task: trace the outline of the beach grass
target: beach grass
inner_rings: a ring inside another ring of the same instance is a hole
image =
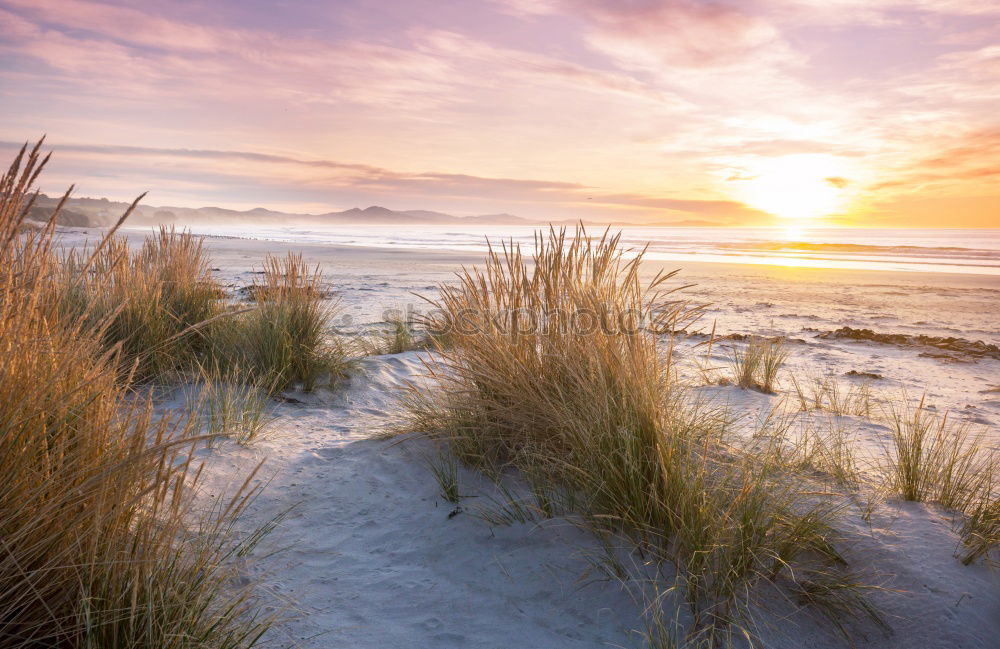
[[[271,403],[270,395],[274,392],[272,386],[260,378],[248,377],[237,368],[225,372],[201,368],[201,388],[193,398],[193,415],[209,435],[230,436],[240,445],[249,445],[267,434],[275,418],[269,411]]]
[[[115,349],[124,369],[133,372],[136,380],[168,379],[186,370],[203,354],[206,344],[199,326],[223,313],[220,298],[225,294],[210,276],[207,258],[200,239],[189,233],[161,227],[158,232],[147,238],[139,250],[132,252],[123,237],[109,237],[93,251],[68,251],[57,269],[61,279],[62,311],[70,318],[86,315],[91,326],[100,328],[105,349]]]
[[[891,446],[885,449],[884,471],[891,488],[905,500],[921,502],[935,502],[945,507],[963,512],[974,508],[984,493],[988,493],[996,468],[994,458],[984,450],[982,433],[965,421],[958,421],[946,415],[939,416],[925,408],[922,399],[918,406],[890,404],[886,418],[892,430]]]
[[[459,467],[456,458],[450,453],[445,450],[435,455],[430,453],[424,457],[430,471],[438,484],[440,495],[449,503],[459,503],[461,496],[459,489]]]
[[[626,255],[616,234],[592,238],[580,227],[573,233],[557,229],[536,235],[534,254],[526,259],[518,245],[491,247],[483,267],[463,270],[456,284],[443,285],[435,310],[446,329],[450,345],[426,361],[427,373],[441,388],[433,392],[414,387],[408,394],[409,427],[444,441],[463,462],[495,475],[515,468],[544,494],[574,493],[572,506],[595,532],[625,533],[653,563],[672,566],[680,580],[692,620],[689,637],[721,637],[735,628],[748,629],[755,583],[795,582],[803,566],[836,572],[843,561],[833,547],[832,525],[842,505],[839,500],[816,495],[803,477],[788,475],[773,447],[756,448],[732,443],[727,413],[690,399],[672,377],[671,352],[658,349],[660,335],[681,329],[699,315],[671,283],[674,273],[661,273],[645,284],[640,279],[641,252]],[[772,386],[783,352],[779,342],[758,346],[758,368],[751,375],[761,388]],[[518,513],[544,511],[544,502],[533,508],[517,506]]]
[[[431,331],[426,328],[432,320],[426,316],[418,314],[408,316],[395,309],[389,309],[384,312],[382,321],[372,324],[365,330],[351,337],[345,339],[345,345],[356,350],[358,356],[390,355],[407,352],[433,349],[438,342]]]
[[[228,560],[238,544],[231,533],[233,525],[256,492],[248,479],[229,499],[221,499],[209,513],[192,509],[199,472],[189,452],[197,441],[184,417],[153,417],[152,401],[136,394],[122,366],[142,366],[145,357],[134,353],[139,324],[152,322],[147,312],[123,322],[120,308],[105,309],[88,297],[67,308],[66,276],[53,249],[57,208],[44,228],[26,230],[21,227],[35,200],[31,190],[47,159],[40,156],[40,144],[23,148],[0,181],[0,402],[0,637],[9,648],[99,647],[239,649],[255,645],[272,620],[260,612],[251,586],[238,586],[235,564]],[[168,288],[148,289],[145,278],[112,277],[126,262],[108,256],[122,251],[109,235],[93,252],[74,261],[76,280],[88,291],[98,292],[105,281],[108,293],[130,299],[128,285],[167,302]],[[171,335],[158,331],[149,341],[167,342]],[[186,324],[172,323],[171,332],[183,331]],[[197,308],[200,298],[195,296],[186,308]],[[150,250],[147,255],[163,255],[163,249]],[[180,245],[168,235],[167,247]],[[174,310],[174,317],[194,312]]]
[[[809,381],[801,380],[793,374],[791,378],[794,389],[801,411],[825,410],[837,415],[849,415],[870,418],[875,414],[877,401],[869,381],[858,383],[849,383],[846,387],[834,377],[817,377]]]
[[[777,383],[777,376],[787,357],[788,353],[783,338],[768,338],[753,336],[743,345],[734,345],[730,347],[730,364],[733,382],[741,388],[751,388],[766,393],[774,393]]]
[[[886,419],[892,430],[892,444],[885,449],[882,468],[887,489],[905,500],[936,503],[957,513],[957,528],[963,544],[958,556],[967,565],[981,558],[994,562],[993,552],[1000,544],[1000,501],[997,490],[1000,465],[995,451],[989,449],[985,443],[985,428],[977,428],[969,422],[950,418],[948,414],[939,415],[927,409],[922,399],[916,406],[906,403],[888,407]]]
[[[980,558],[988,556],[992,550],[1000,546],[1000,497],[996,496],[993,489],[987,489],[979,499],[968,509],[966,518],[960,531],[963,544],[965,549],[961,556],[962,562],[968,565]]]
[[[284,257],[269,257],[265,260],[262,281],[253,285],[254,307],[228,318],[219,319],[208,330],[210,364],[224,373],[243,373],[252,384],[269,386],[273,393],[300,385],[306,392],[322,385],[332,386],[348,372],[350,360],[346,347],[329,334],[330,321],[337,309],[337,303],[326,298],[322,286],[322,275],[318,267],[310,268],[299,255],[290,253]]]
[[[202,368],[211,367],[216,374],[239,378],[249,386],[267,385],[274,393],[300,384],[308,392],[325,381],[330,386],[345,374],[350,365],[348,349],[329,334],[330,322],[339,305],[322,291],[322,275],[317,268],[309,268],[299,255],[265,259],[262,280],[250,286],[254,305],[240,309],[226,303],[226,291],[211,277],[209,260],[200,238],[190,233],[163,227],[144,241],[140,249],[132,251],[124,237],[109,237],[93,250],[71,250],[64,255],[55,269],[60,281],[60,310],[66,318],[86,316],[91,327],[99,328],[105,349],[114,350],[122,368],[138,381],[179,382],[202,379]]]
[[[389,354],[396,354],[421,348],[425,346],[418,336],[414,329],[413,323],[401,315],[397,314],[387,315],[386,321],[387,329],[380,332],[382,353]]]
[[[783,430],[773,439],[777,447],[776,452],[785,466],[796,472],[809,472],[837,486],[856,492],[860,490],[866,481],[866,468],[856,455],[857,437],[849,433],[844,424],[836,417],[811,418],[801,425],[799,433],[790,439]]]

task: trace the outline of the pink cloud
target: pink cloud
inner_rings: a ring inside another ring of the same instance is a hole
[[[495,201],[497,211],[508,201],[566,208],[592,205],[647,214],[660,210],[756,219],[737,202],[727,176],[772,156],[817,153],[851,160],[851,189],[911,174],[906,162],[931,158],[954,135],[995,129],[998,94],[997,4],[991,1],[785,0],[739,3],[729,0],[499,0],[474,6],[429,4],[419,13],[402,4],[343,1],[333,8],[316,0],[315,26],[275,15],[275,25],[267,25],[264,5],[231,0],[221,8],[197,3],[130,3],[129,7],[94,0],[0,0],[0,56],[11,63],[0,68],[0,137],[17,140],[45,130],[62,140],[133,144],[158,154],[122,150],[117,171],[109,154],[100,154],[102,176],[132,178],[128,160],[142,159],[177,187],[227,185],[236,196],[251,182],[289,192],[294,185],[321,194],[329,190],[405,195],[432,201]],[[969,183],[994,161],[981,154],[961,172]],[[861,59],[854,45],[868,38],[864,52],[878,52],[885,36],[887,59]],[[184,167],[189,164],[210,181],[196,181]],[[182,147],[215,153],[177,155]],[[223,156],[224,149],[264,152]],[[864,24],[857,33],[842,26]]]
[[[731,64],[759,51],[781,40],[778,30],[759,15],[743,10],[741,4],[722,2],[702,2],[698,0],[539,0],[499,0],[511,11],[527,16],[561,13],[582,20],[587,27],[587,40],[592,47],[610,56],[627,67],[656,68],[663,67],[701,67]]]
[[[160,93],[259,97],[262,93],[275,98],[320,104],[351,102],[370,106],[395,107],[408,112],[438,110],[455,105],[462,87],[482,88],[495,81],[483,69],[499,70],[511,83],[558,84],[601,92],[609,91],[653,101],[669,101],[672,97],[625,74],[596,70],[556,58],[493,46],[453,32],[415,30],[411,35],[416,47],[394,46],[358,40],[330,41],[313,37],[281,38],[267,32],[253,32],[188,24],[130,9],[79,0],[67,4],[53,0],[11,0],[24,16],[6,12],[2,15],[7,51],[33,57],[65,74],[77,76],[81,85],[99,83],[114,91],[145,92],[134,84],[153,86]],[[41,23],[65,26],[63,31],[43,27]]]
[[[45,22],[66,25],[76,29],[105,35],[126,43],[175,51],[217,52],[248,43],[245,35],[237,31],[206,27],[187,22],[181,22],[163,17],[152,12],[85,0],[4,0],[8,6],[15,7],[32,17]]]
[[[595,24],[596,28],[588,39],[596,48],[613,56],[627,65],[700,67],[729,64],[740,61],[778,40],[779,35],[776,29],[762,18],[740,10],[737,5],[699,2],[695,0],[660,2],[649,0],[570,0],[570,6]]]

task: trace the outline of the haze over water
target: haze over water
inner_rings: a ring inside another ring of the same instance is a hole
[[[1000,275],[1000,229],[879,229],[771,227],[745,228],[692,228],[622,227],[623,240],[628,246],[638,249],[648,244],[647,258],[653,260],[763,264],[815,268],[882,270],[989,275]],[[469,226],[460,228],[453,225],[409,227],[403,226],[271,227],[205,225],[192,227],[196,233],[274,241],[412,249],[440,249],[473,252],[486,251],[486,238],[495,243],[513,240],[528,249],[532,246],[536,226]],[[599,236],[602,229],[592,225],[588,233]]]

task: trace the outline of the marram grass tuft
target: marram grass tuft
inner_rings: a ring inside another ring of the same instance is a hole
[[[39,145],[23,148],[0,182],[0,646],[14,648],[244,649],[255,644],[270,622],[257,606],[251,587],[234,586],[235,566],[228,558],[238,547],[229,531],[254,492],[247,481],[235,495],[205,515],[191,509],[199,472],[188,454],[195,442],[184,420],[168,417],[153,421],[151,401],[137,397],[120,368],[130,353],[123,338],[108,343],[122,309],[103,310],[84,299],[67,309],[67,278],[52,248],[57,208],[43,229],[24,229],[24,219],[34,203],[31,187],[44,166]],[[88,291],[116,291],[104,262],[119,248],[108,236],[90,256],[75,259],[76,281]]]
[[[643,552],[646,566],[661,566],[676,574],[690,612],[689,638],[717,638],[751,627],[755,583],[787,584],[790,594],[808,587],[797,580],[804,568],[835,574],[844,563],[834,548],[832,525],[842,506],[838,499],[815,495],[802,478],[788,475],[774,448],[751,449],[730,442],[728,417],[718,409],[691,401],[673,379],[671,335],[700,315],[671,285],[675,273],[661,273],[644,282],[640,274],[642,251],[624,251],[616,234],[590,238],[581,226],[573,233],[554,229],[536,235],[533,255],[527,258],[518,245],[491,247],[483,267],[463,270],[456,284],[442,285],[431,325],[449,340],[426,359],[427,374],[439,385],[437,391],[415,386],[408,393],[409,427],[445,442],[462,461],[496,476],[516,468],[543,498],[533,507],[517,501],[516,515],[495,517],[496,521],[531,519],[537,512],[574,511],[598,534],[623,534]],[[856,600],[837,600],[844,610],[865,599],[860,590]],[[860,604],[854,612],[869,618],[869,609]],[[557,505],[551,501],[560,494],[570,495]]]

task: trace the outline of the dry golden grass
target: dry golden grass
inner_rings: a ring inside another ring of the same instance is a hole
[[[354,349],[357,356],[371,356],[389,354],[398,354],[410,351],[427,350],[442,342],[433,340],[433,333],[416,326],[419,321],[425,328],[429,320],[428,316],[407,317],[400,310],[387,310],[383,315],[384,319],[364,331],[344,340],[345,345]]]
[[[209,365],[231,375],[235,372],[245,373],[252,383],[270,386],[274,392],[298,385],[308,392],[324,382],[331,386],[346,374],[350,366],[347,348],[328,334],[329,323],[337,308],[337,302],[326,300],[321,286],[322,276],[319,268],[309,268],[299,255],[290,253],[284,258],[269,257],[265,260],[263,281],[252,290],[258,306],[232,318],[222,318],[211,326],[207,334],[210,342]]]
[[[888,409],[887,420],[893,434],[891,447],[886,449],[883,469],[888,489],[906,500],[936,503],[959,513],[958,527],[964,548],[959,552],[963,563],[969,564],[981,558],[994,560],[993,552],[1000,543],[1000,501],[997,490],[999,465],[995,453],[984,445],[984,430],[975,428],[970,422],[950,420],[947,414],[940,416],[926,409],[922,400],[917,406],[904,405]]]
[[[277,392],[299,384],[310,391],[325,379],[332,385],[348,370],[348,350],[328,335],[329,323],[337,308],[337,302],[326,299],[318,268],[310,270],[299,255],[266,259],[262,281],[250,287],[255,306],[239,310],[225,305],[225,291],[212,279],[201,238],[163,226],[158,233],[146,239],[139,251],[131,252],[124,237],[109,237],[94,251],[69,251],[58,265],[60,308],[63,318],[86,318],[89,325],[100,329],[105,349],[115,349],[123,369],[131,373],[135,381],[200,379],[200,368],[209,367],[226,376],[230,383],[239,376],[247,385],[266,385]]]
[[[860,489],[864,480],[865,471],[855,454],[857,439],[849,434],[841,422],[832,416],[818,421],[811,422],[803,429],[795,442],[789,445],[785,461],[798,471],[813,471],[830,480],[833,484],[856,491]]]
[[[967,511],[967,516],[960,531],[965,549],[961,556],[963,563],[969,564],[982,557],[989,556],[992,550],[1000,544],[1000,499],[992,489],[986,489],[981,497],[970,506]]]
[[[412,322],[398,314],[387,315],[385,323],[388,328],[380,332],[380,352],[386,354],[397,354],[409,351],[426,348],[430,343],[419,336],[415,330]]]
[[[437,310],[448,322],[435,322],[435,329],[444,330],[450,344],[427,370],[462,403],[463,409],[424,401],[414,404],[415,425],[421,426],[423,413],[438,427],[445,416],[453,429],[465,432],[461,456],[472,464],[500,466],[512,462],[524,448],[570,448],[583,418],[598,416],[583,428],[606,429],[626,420],[644,430],[653,430],[667,383],[667,369],[656,350],[654,334],[644,327],[663,328],[688,314],[680,304],[653,314],[653,301],[638,279],[638,260],[622,260],[616,236],[596,243],[582,236],[567,240],[564,232],[552,233],[548,239],[539,237],[534,271],[530,271],[518,248],[491,252],[484,270],[466,271],[457,286],[443,286]],[[662,289],[670,275],[659,276],[648,290]],[[595,399],[586,403],[569,402],[577,398]]]
[[[91,326],[100,326],[105,347],[120,349],[119,357],[125,367],[135,372],[136,380],[168,378],[190,368],[203,353],[206,345],[199,325],[221,314],[222,289],[211,278],[201,240],[190,233],[178,233],[172,228],[161,228],[157,234],[146,239],[140,250],[132,253],[123,237],[109,237],[94,251],[70,251],[59,264],[63,314],[71,318],[86,315]]]
[[[995,551],[1000,544],[1000,499],[997,488],[1000,465],[995,451],[985,445],[985,429],[976,427],[970,422],[951,419],[948,414],[939,415],[925,408],[923,400],[915,407],[904,398],[901,404],[888,404],[885,419],[892,432],[891,446],[885,448],[880,468],[887,492],[910,501],[935,503],[953,511],[963,547],[957,552],[963,563],[968,564],[980,559],[996,564]]]
[[[236,648],[252,646],[268,624],[256,611],[251,589],[233,586],[229,554],[237,549],[226,532],[254,492],[246,486],[209,516],[192,517],[192,492],[199,472],[184,452],[195,441],[187,437],[185,422],[166,418],[153,425],[150,402],[135,398],[119,370],[123,342],[109,346],[107,336],[118,311],[93,312],[88,304],[76,305],[77,313],[66,312],[65,277],[52,250],[55,214],[44,229],[25,232],[21,226],[34,201],[29,191],[45,163],[38,154],[40,143],[29,151],[24,148],[0,182],[0,640],[3,647],[174,648]],[[77,260],[75,269],[91,289],[103,281],[98,257]],[[98,247],[97,256],[116,248],[108,241]]]
[[[491,248],[483,268],[463,271],[457,284],[442,286],[434,327],[445,332],[449,344],[427,361],[427,372],[441,388],[433,392],[414,386],[408,397],[410,427],[446,441],[462,461],[496,475],[513,466],[529,479],[536,503],[529,508],[511,497],[495,519],[510,522],[556,510],[576,511],[598,533],[624,534],[645,553],[648,565],[670,566],[677,574],[693,621],[687,637],[720,639],[736,628],[749,629],[756,582],[790,583],[795,593],[806,587],[796,579],[803,567],[838,575],[841,559],[833,548],[830,525],[841,503],[813,495],[801,478],[788,475],[774,450],[754,450],[730,444],[726,414],[689,401],[672,378],[671,349],[658,349],[658,335],[680,329],[699,314],[668,285],[674,273],[660,274],[644,285],[638,274],[642,255],[626,255],[616,235],[591,239],[581,227],[572,236],[562,230],[536,235],[534,257],[526,260],[518,246]]]
[[[242,310],[225,306],[225,291],[212,279],[201,239],[189,233],[162,228],[133,253],[123,237],[109,237],[94,251],[69,251],[58,265],[60,309],[63,318],[85,318],[91,327],[99,328],[105,349],[116,349],[122,368],[141,381],[199,379],[203,366],[212,368],[231,382],[240,376],[247,385],[266,385],[277,392],[298,384],[311,391],[323,378],[335,383],[348,368],[347,351],[328,335],[327,329],[338,304],[325,298],[318,269],[309,269],[299,256],[266,259],[263,281],[250,287],[256,305]]]
[[[872,394],[871,383],[867,381],[859,383],[849,383],[845,386],[834,377],[816,377],[809,381],[801,381],[792,374],[791,378],[800,409],[804,411],[815,410],[826,410],[836,415],[849,415],[870,418],[875,411],[876,397]]]
[[[271,403],[270,395],[275,391],[271,385],[258,379],[254,381],[236,366],[228,373],[202,368],[199,387],[188,391],[189,408],[193,417],[207,434],[232,437],[239,444],[247,446],[267,435],[275,418],[269,410]]]
[[[752,388],[767,393],[774,393],[777,383],[777,375],[788,355],[783,338],[772,338],[752,337],[742,346],[736,345],[730,346],[730,363],[733,374],[733,382],[741,388]]]

